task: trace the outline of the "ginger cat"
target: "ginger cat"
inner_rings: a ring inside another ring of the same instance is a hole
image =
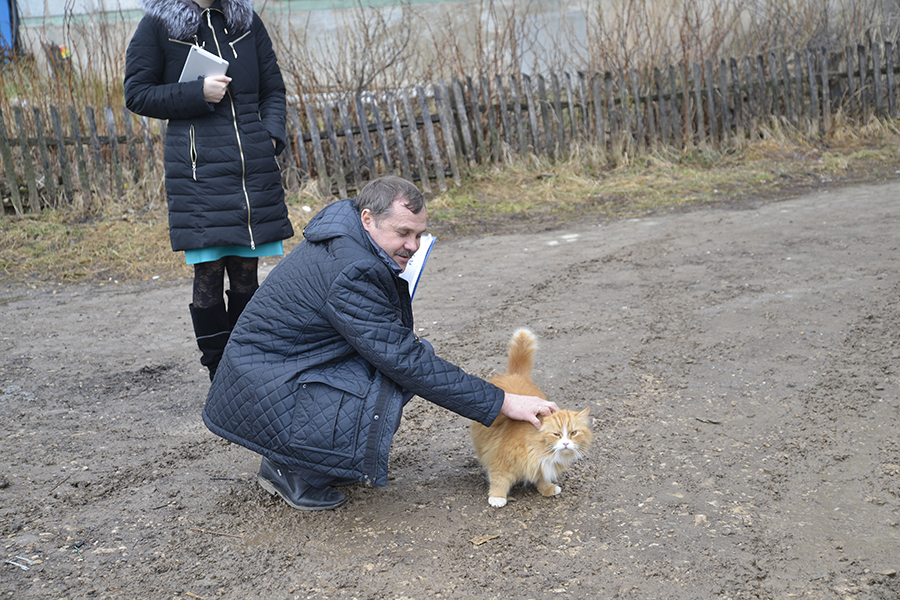
[[[480,462],[487,472],[490,488],[488,501],[491,506],[502,507],[507,504],[507,494],[514,484],[521,481],[534,483],[543,496],[557,496],[562,490],[554,482],[565,469],[583,456],[592,438],[588,419],[589,407],[579,412],[562,409],[547,417],[541,417],[542,425],[540,431],[529,422],[512,420],[501,414],[489,428],[473,421],[470,432]],[[507,374],[494,377],[491,382],[510,393],[546,397],[530,378],[537,346],[537,339],[529,329],[521,328],[514,333],[509,343]]]

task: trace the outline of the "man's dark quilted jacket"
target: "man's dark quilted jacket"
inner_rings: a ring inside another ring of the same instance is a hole
[[[436,356],[415,336],[407,283],[398,277],[400,270],[364,230],[352,200],[341,200],[326,207],[305,227],[305,240],[273,269],[240,318],[232,334],[208,396],[202,418],[212,432],[278,462],[342,478],[363,478],[375,485],[386,485],[389,446],[402,410],[402,394],[408,391],[488,427],[496,418],[503,403],[503,391]]]

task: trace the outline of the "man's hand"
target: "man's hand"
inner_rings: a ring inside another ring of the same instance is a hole
[[[502,406],[500,412],[511,419],[518,420],[527,421],[531,423],[539,430],[542,425],[537,415],[547,416],[559,410],[556,403],[534,396],[527,396],[508,393],[505,393],[504,401]]]
[[[212,76],[204,78],[203,89],[204,98],[208,103],[217,104],[222,100],[226,92],[228,85],[232,79],[224,74],[217,76]]]

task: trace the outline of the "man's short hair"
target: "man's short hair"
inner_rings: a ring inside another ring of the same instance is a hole
[[[425,206],[425,199],[416,185],[398,176],[389,175],[374,180],[365,185],[355,202],[356,209],[361,214],[363,210],[369,209],[377,223],[392,213],[394,200],[402,199],[405,207],[417,215]]]

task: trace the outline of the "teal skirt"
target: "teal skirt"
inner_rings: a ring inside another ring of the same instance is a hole
[[[247,258],[274,256],[281,256],[284,254],[283,247],[283,241],[278,241],[259,245],[254,249],[243,246],[221,246],[198,249],[186,250],[185,252],[186,264],[190,265],[207,262],[212,262],[227,256],[237,256]]]

